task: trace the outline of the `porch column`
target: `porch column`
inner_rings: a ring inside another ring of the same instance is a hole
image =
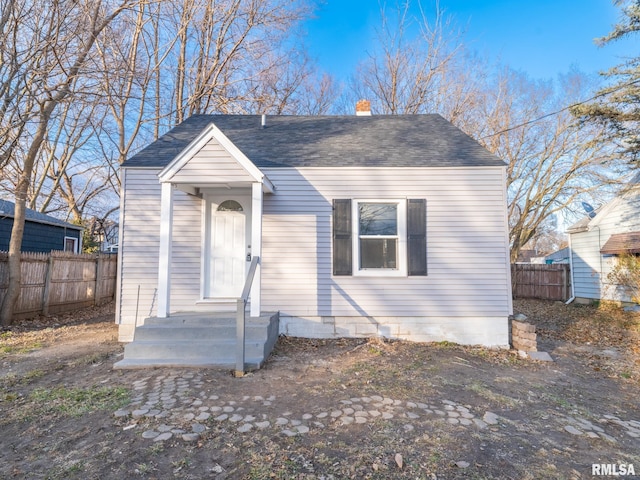
[[[263,199],[262,183],[252,183],[252,210],[251,243],[251,249],[252,255],[261,257],[257,266],[250,296],[251,300],[250,313],[251,317],[258,317],[261,313],[261,270],[262,254],[261,250],[262,242],[262,221]]]
[[[160,232],[159,255],[158,288],[158,301],[157,316],[161,318],[165,318],[169,316],[170,308],[170,274],[172,242],[173,191],[173,184],[166,182],[161,184],[161,217]]]

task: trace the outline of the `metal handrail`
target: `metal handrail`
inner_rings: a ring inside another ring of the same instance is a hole
[[[245,373],[245,336],[246,306],[252,286],[257,266],[260,260],[260,256],[254,256],[251,261],[250,267],[245,282],[241,297],[237,299],[236,328],[237,343],[236,348],[236,366],[234,375],[241,378]]]

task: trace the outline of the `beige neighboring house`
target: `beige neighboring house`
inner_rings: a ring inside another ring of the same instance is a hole
[[[250,295],[250,315],[256,319],[265,312],[278,312],[280,335],[320,338],[377,336],[418,341],[443,341],[504,347],[509,345],[508,317],[512,312],[508,235],[505,163],[439,115],[364,116],[295,116],[199,115],[188,119],[122,164],[122,181],[117,312],[120,341],[132,342],[136,330],[151,318],[166,319],[188,313],[204,315],[234,314],[252,257],[260,257]]]

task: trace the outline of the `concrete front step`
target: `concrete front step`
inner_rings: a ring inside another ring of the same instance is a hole
[[[208,340],[215,341],[221,339],[235,339],[236,335],[236,325],[185,326],[178,327],[171,325],[145,325],[137,329],[135,333],[135,342],[142,341],[160,341],[170,338],[173,340],[201,340],[203,341]],[[248,341],[266,341],[269,333],[267,325],[253,325],[245,325],[245,339]]]
[[[235,369],[235,361],[231,363],[223,363],[218,359],[208,359],[186,360],[182,358],[147,359],[148,360],[136,359],[130,360],[126,358],[114,364],[114,369],[131,369],[154,368],[206,368],[227,369],[231,370]],[[260,369],[265,360],[254,358],[245,358],[245,368],[247,371]]]
[[[188,367],[208,367],[231,368],[235,366],[236,352],[236,335],[235,318],[198,314],[183,314],[165,318],[148,318],[143,325],[136,329],[134,341],[125,345],[124,359],[114,365],[115,369],[177,366]],[[260,368],[273,348],[278,337],[279,323],[279,313],[260,316],[259,318],[247,318],[245,330],[245,369]]]
[[[125,346],[125,358],[141,360],[155,358],[159,359],[168,358],[201,359],[231,359],[235,362],[236,348],[236,340],[232,339],[206,340],[179,340],[172,339],[168,340],[135,341]],[[245,357],[258,357],[264,354],[264,342],[245,341]]]
[[[236,320],[235,313],[227,313],[223,314],[219,313],[204,314],[200,313],[176,313],[167,318],[151,317],[146,318],[144,322],[144,327],[156,325],[157,326],[177,326],[182,325],[195,327],[198,326],[236,326]],[[255,325],[267,325],[272,321],[272,317],[278,313],[265,313],[258,317],[251,317],[247,315],[245,323],[246,326]]]

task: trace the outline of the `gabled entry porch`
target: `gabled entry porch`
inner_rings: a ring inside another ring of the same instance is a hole
[[[174,251],[174,235],[179,235],[174,224],[174,194],[178,191],[200,198],[202,215],[201,226],[201,266],[199,302],[219,305],[235,301],[242,291],[252,256],[261,256],[263,197],[265,193],[273,194],[276,188],[267,177],[230,141],[212,123],[188,147],[158,174],[161,187],[161,214],[158,283],[158,301],[157,316],[164,319],[170,315],[172,294],[171,281],[172,268],[181,268],[172,258]],[[259,262],[251,288],[251,316],[260,316],[261,297],[260,293],[261,271]]]
[[[278,314],[261,312],[261,268],[263,195],[274,193],[275,188],[266,176],[233,145],[214,125],[210,126],[157,175],[161,190],[157,296],[156,314],[145,319],[143,324],[136,326],[132,343],[126,346],[124,360],[118,364],[118,368],[167,365],[200,366],[228,366],[233,362],[241,372],[247,364],[243,359],[231,362],[227,351],[233,343],[240,344],[247,352],[249,365],[261,365],[278,337]],[[247,305],[249,318],[244,329],[244,322],[236,327],[237,319],[244,318]],[[246,329],[246,340],[241,341]]]

